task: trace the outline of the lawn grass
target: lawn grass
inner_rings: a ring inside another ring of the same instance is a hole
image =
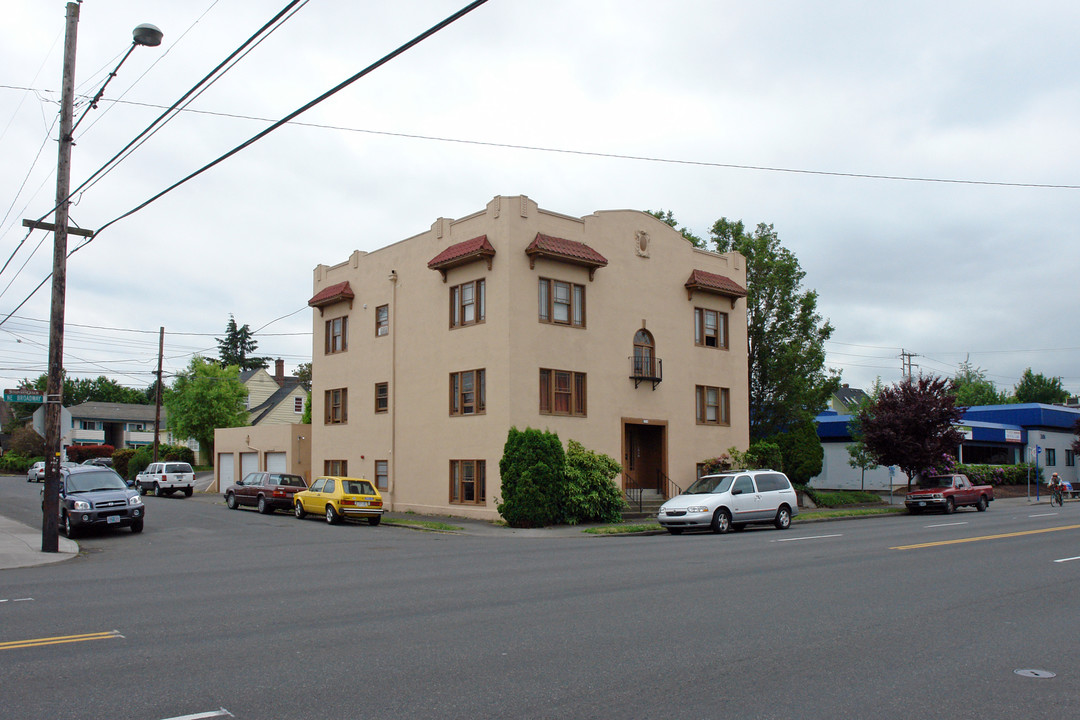
[[[451,532],[463,530],[462,526],[457,526],[437,521],[416,520],[396,518],[384,518],[382,521],[383,524],[414,527],[422,529],[447,532]]]

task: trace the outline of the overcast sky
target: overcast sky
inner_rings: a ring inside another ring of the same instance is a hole
[[[258,354],[284,358],[288,372],[311,357],[312,269],[422,233],[439,217],[459,218],[480,210],[494,195],[526,194],[546,209],[578,217],[608,209],[668,209],[700,236],[720,217],[772,224],[806,271],[805,287],[819,293],[819,311],[835,328],[827,360],[854,387],[900,379],[902,348],[923,371],[951,376],[966,357],[1002,389],[1011,390],[1026,367],[1062,379],[1070,393],[1080,393],[1080,338],[1076,329],[1080,212],[1080,4],[1071,1],[737,2],[722,0],[492,0],[475,11],[232,158],[108,229],[68,261],[65,366],[72,377],[107,375],[130,387],[146,387],[156,367],[158,327],[166,327],[165,373],[181,371],[197,351],[214,357],[230,313],[257,332]],[[77,197],[70,220],[83,228],[99,229],[460,9],[466,0],[413,0],[397,3],[312,0],[118,167]],[[165,32],[161,48],[137,48],[76,131],[71,185],[79,185],[277,12],[287,0],[85,0],[78,29],[76,118],[130,45],[133,27],[150,22]],[[11,264],[0,276],[0,318],[11,312],[52,269],[52,236],[38,231],[25,238],[22,219],[42,217],[53,206],[66,3],[61,0],[4,0],[0,37],[0,254]],[[0,327],[0,382],[6,388],[47,371],[49,283]],[[921,177],[935,182],[857,176]]]

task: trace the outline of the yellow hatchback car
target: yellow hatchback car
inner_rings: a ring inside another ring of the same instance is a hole
[[[381,496],[375,487],[366,479],[342,477],[318,477],[308,489],[294,494],[293,499],[295,517],[303,519],[308,513],[324,515],[328,524],[337,524],[345,517],[366,518],[371,526],[379,525],[384,510]]]

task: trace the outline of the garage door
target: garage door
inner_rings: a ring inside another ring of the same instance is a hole
[[[246,477],[247,474],[258,471],[258,453],[246,452],[248,453],[240,453],[241,464],[240,473],[241,477]]]
[[[277,472],[282,473],[287,472],[287,464],[286,453],[282,452],[268,452],[266,455],[266,470],[269,472]]]
[[[218,455],[216,466],[217,472],[217,491],[221,492],[234,482],[234,457],[232,453],[222,453]]]

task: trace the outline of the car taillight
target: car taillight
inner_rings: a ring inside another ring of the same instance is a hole
[[[165,482],[166,480],[167,482],[168,478],[167,474],[163,474],[161,477],[161,481]]]
[[[272,496],[278,498],[286,497],[287,495],[285,491],[279,489],[272,491]]]

